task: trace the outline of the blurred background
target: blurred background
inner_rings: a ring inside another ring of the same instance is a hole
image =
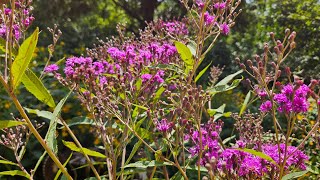
[[[57,44],[55,53],[51,62],[55,62],[64,57],[85,55],[87,48],[94,47],[98,40],[113,36],[118,37],[116,29],[118,23],[125,24],[128,34],[138,34],[139,30],[145,27],[146,23],[161,18],[165,20],[180,19],[185,16],[186,12],[178,0],[57,0],[33,0],[33,14],[35,19],[29,32],[38,27],[42,30],[33,65],[39,76],[48,57],[48,47],[52,42],[52,36],[47,29],[57,24],[63,34]],[[222,35],[199,69],[205,67],[212,61],[214,66],[225,67],[222,77],[237,70],[234,60],[237,56],[243,61],[251,58],[256,54],[260,54],[263,49],[263,43],[269,41],[268,32],[275,32],[277,38],[283,38],[286,27],[297,32],[297,48],[290,56],[286,62],[298,76],[303,76],[307,82],[312,78],[320,78],[320,4],[319,0],[243,0],[240,7],[243,11],[238,17],[235,25],[227,37]],[[223,94],[216,99],[217,108],[224,103],[228,104],[226,111],[238,112],[248,90],[243,85],[235,90]],[[66,119],[85,115],[80,103],[75,103],[76,99],[72,98],[65,105],[62,116]],[[18,114],[1,87],[0,87],[0,114],[3,119],[11,118],[10,113]],[[69,91],[63,88],[58,82],[51,77],[44,78],[46,86],[52,93],[57,103]],[[31,139],[29,146],[28,162],[24,162],[26,166],[33,167],[43,150],[40,146]],[[26,90],[21,89],[18,96],[25,107],[46,110],[47,107],[41,106]],[[84,137],[79,136],[85,147],[93,146],[92,142],[96,143],[92,137],[88,136]],[[227,118],[226,123],[227,130],[225,136],[229,135],[232,130],[232,120]],[[84,126],[74,129],[79,134],[89,132],[90,128]],[[199,84],[206,86],[208,81],[209,73],[200,79]],[[44,166],[44,171],[50,171],[49,163]],[[249,108],[254,112],[259,106]],[[43,177],[43,172],[39,172],[38,178]],[[1,171],[7,167],[0,167]]]

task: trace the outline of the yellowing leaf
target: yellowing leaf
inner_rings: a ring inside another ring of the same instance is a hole
[[[26,124],[26,122],[24,122],[13,120],[0,120],[0,129],[8,128],[12,127]]]
[[[99,157],[101,158],[105,158],[107,157],[99,152],[94,151],[86,148],[80,148],[76,146],[77,145],[72,142],[64,141],[62,141],[64,145],[70,149],[70,150],[84,154],[88,155],[89,156]]]
[[[55,103],[52,96],[37,76],[29,69],[27,69],[22,77],[22,82],[28,91],[36,97],[37,99],[46,104],[50,107],[55,107]]]
[[[20,83],[24,74],[28,67],[33,55],[35,49],[37,44],[38,39],[39,29],[37,28],[32,35],[25,40],[22,44],[19,49],[18,54],[13,62],[11,70],[11,72],[13,76],[13,89],[17,89],[16,88]]]

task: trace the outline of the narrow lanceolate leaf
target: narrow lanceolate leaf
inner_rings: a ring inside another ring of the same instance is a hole
[[[282,180],[290,180],[298,178],[304,175],[310,171],[306,170],[305,171],[295,172],[288,174],[283,177],[282,176]]]
[[[53,118],[54,117],[52,112],[46,111],[35,109],[30,109],[25,107],[24,109],[28,112],[28,113],[38,115],[36,116],[41,117],[49,120]],[[50,122],[48,121],[47,121],[45,122]]]
[[[207,65],[204,69],[200,71],[198,75],[196,76],[195,81],[196,82],[201,78],[204,73],[205,73],[212,63],[211,61],[211,63]]]
[[[192,54],[190,50],[187,46],[180,42],[176,41],[175,42],[175,46],[181,58],[184,62],[186,67],[185,73],[189,74],[188,73],[193,69],[194,64],[194,60]]]
[[[64,145],[70,149],[70,150],[84,154],[88,155],[89,156],[99,157],[102,158],[106,158],[106,156],[105,155],[100,153],[101,152],[96,152],[96,151],[85,148],[81,148],[77,147],[75,143],[66,141],[62,141]]]
[[[39,29],[37,28],[32,35],[25,40],[22,44],[19,49],[18,54],[13,62],[11,72],[13,76],[13,88],[16,89],[16,88],[20,83],[24,74],[28,67],[33,55],[35,49],[37,44],[38,39]]]
[[[50,107],[55,107],[55,103],[52,96],[51,95],[39,78],[29,69],[27,69],[22,77],[22,82],[28,91],[36,97],[37,99],[46,104]]]
[[[140,161],[126,165],[126,166],[123,167],[126,168],[145,168],[157,166],[166,166],[170,165],[168,166],[173,165],[167,162],[161,162],[153,160],[151,161]]]
[[[239,111],[239,116],[241,116],[246,109],[251,96],[251,91],[249,91],[246,96],[241,108],[240,113]]]
[[[67,121],[67,124],[69,127],[74,126],[81,125],[85,125],[96,126],[96,125],[95,121],[91,119],[88,117],[82,116],[78,116],[80,117],[75,117],[70,120]],[[58,129],[62,129],[66,127],[64,126],[63,126]]]
[[[219,86],[228,84],[231,80],[239,74],[243,72],[243,70],[240,70],[235,73],[229,75],[220,81],[215,85],[216,87]]]
[[[13,120],[0,120],[0,130],[6,128],[8,128],[21,125],[27,124],[28,123],[24,122]]]
[[[74,153],[71,153],[66,161],[64,162],[63,167],[65,167],[70,160],[73,154]],[[61,173],[61,169],[60,168],[58,172],[57,172],[55,177],[54,180],[58,180],[59,177],[62,172]]]
[[[262,152],[256,151],[252,149],[245,149],[247,148],[242,149],[238,148],[237,150],[249,153],[255,156],[257,156],[270,162],[277,166],[279,165],[271,158],[271,157],[266,154]]]
[[[16,170],[12,170],[10,171],[6,171],[0,172],[0,175],[5,175],[18,176],[22,176],[27,178],[30,179],[30,176],[24,172],[22,171]]]
[[[239,85],[243,78],[243,76],[241,79],[237,79],[233,80],[234,81],[230,84],[232,85],[225,84],[227,85],[223,85],[215,86],[212,88],[207,89],[207,93],[208,91],[212,96],[218,93],[219,93],[231,90],[235,88]]]
[[[10,161],[4,160],[0,160],[0,164],[5,164],[17,166],[19,165],[15,163]]]
[[[55,153],[57,153],[58,149],[57,145],[56,134],[57,125],[61,111],[61,110],[67,99],[70,95],[72,91],[70,91],[58,104],[55,108],[54,110],[52,119],[50,119],[50,122],[49,127],[47,133],[45,137],[45,139],[50,149]]]

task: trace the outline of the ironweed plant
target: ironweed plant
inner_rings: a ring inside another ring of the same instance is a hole
[[[62,33],[55,27],[49,30],[53,36],[53,42],[49,47],[49,57],[44,69],[39,77],[28,68],[38,41],[38,29],[28,38],[24,38],[25,31],[34,19],[29,13],[32,1],[22,1],[11,0],[9,4],[3,4],[1,13],[2,21],[0,33],[5,57],[2,61],[0,81],[22,117],[0,122],[4,133],[0,139],[0,144],[13,150],[16,163],[0,156],[0,163],[15,166],[21,170],[0,171],[0,175],[16,175],[32,179],[44,157],[47,153],[59,169],[55,176],[57,180],[62,172],[62,178],[72,179],[71,170],[89,167],[95,179],[133,179],[138,177],[142,179],[162,178],[167,179],[278,179],[301,176],[308,172],[307,162],[309,158],[303,151],[305,142],[311,137],[317,137],[319,122],[319,117],[296,147],[292,143],[294,139],[293,133],[298,130],[297,123],[297,116],[308,111],[310,98],[316,99],[319,112],[319,104],[318,80],[312,80],[309,86],[297,77],[293,79],[289,68],[282,68],[283,61],[296,46],[294,40],[296,33],[287,29],[284,41],[276,40],[271,32],[271,41],[275,43],[273,51],[269,50],[271,45],[265,44],[264,52],[261,57],[257,55],[253,63],[250,59],[245,64],[236,59],[242,70],[228,76],[219,81],[223,68],[207,66],[200,70],[199,66],[213,47],[219,36],[229,34],[236,18],[241,11],[238,7],[241,2],[233,0],[194,0],[192,4],[187,0],[180,0],[189,13],[183,20],[166,21],[158,20],[150,24],[136,36],[127,36],[122,26],[118,26],[119,37],[102,40],[93,49],[87,49],[87,55],[80,57],[67,57],[64,67],[60,64],[64,59],[54,64],[49,62],[53,55],[55,46]],[[243,79],[234,79],[244,71],[252,77],[252,81],[246,80],[252,89],[248,94],[239,113],[225,112],[226,103],[215,109],[210,108],[214,103],[215,95],[231,90],[238,86]],[[84,165],[73,169],[67,168],[68,162],[76,161],[72,152],[63,165],[58,157],[58,141],[56,137],[56,131],[58,127],[64,128],[75,142],[61,141],[66,147],[84,157],[85,161]],[[87,118],[65,121],[60,114],[62,107],[71,93],[75,93],[87,112]],[[21,163],[27,142],[32,134],[45,150],[36,165],[29,172]],[[36,98],[50,107],[54,108],[53,112],[36,110],[25,108],[21,105],[16,95],[17,89],[21,82]],[[83,147],[77,137],[69,127],[78,125],[90,125],[94,130],[90,132],[101,142],[95,149]],[[57,104],[41,81],[47,75],[52,76],[71,91]],[[238,139],[233,143],[234,136],[223,140],[219,137],[224,127],[223,117],[234,117]],[[42,126],[31,121],[26,111],[51,120],[44,139],[37,131]],[[197,84],[198,79],[210,68],[210,81],[205,88]],[[262,101],[258,113],[250,113],[245,109],[255,101]],[[271,117],[274,128],[265,132],[262,121]],[[24,40],[20,45],[20,39]]]

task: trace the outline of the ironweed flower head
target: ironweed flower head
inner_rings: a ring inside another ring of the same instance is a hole
[[[298,113],[303,112],[307,112],[309,105],[309,103],[307,99],[307,96],[310,91],[309,87],[307,85],[303,84],[301,86],[297,86],[296,89],[293,85],[290,84],[283,86],[281,90],[281,93],[275,94],[274,99],[277,102],[278,106],[278,110],[281,112],[287,112],[285,113],[293,112]]]
[[[48,65],[44,70],[44,72],[48,73],[52,73],[58,71],[59,70],[59,66],[55,64],[50,64],[52,65]]]
[[[228,24],[226,23],[224,23],[220,25],[220,30],[222,34],[227,35],[229,34],[230,30],[230,28]]]
[[[159,122],[158,122],[156,127],[158,131],[162,132],[166,132],[170,131],[173,126],[173,123],[172,122],[168,122],[168,121],[167,119],[163,119]]]

